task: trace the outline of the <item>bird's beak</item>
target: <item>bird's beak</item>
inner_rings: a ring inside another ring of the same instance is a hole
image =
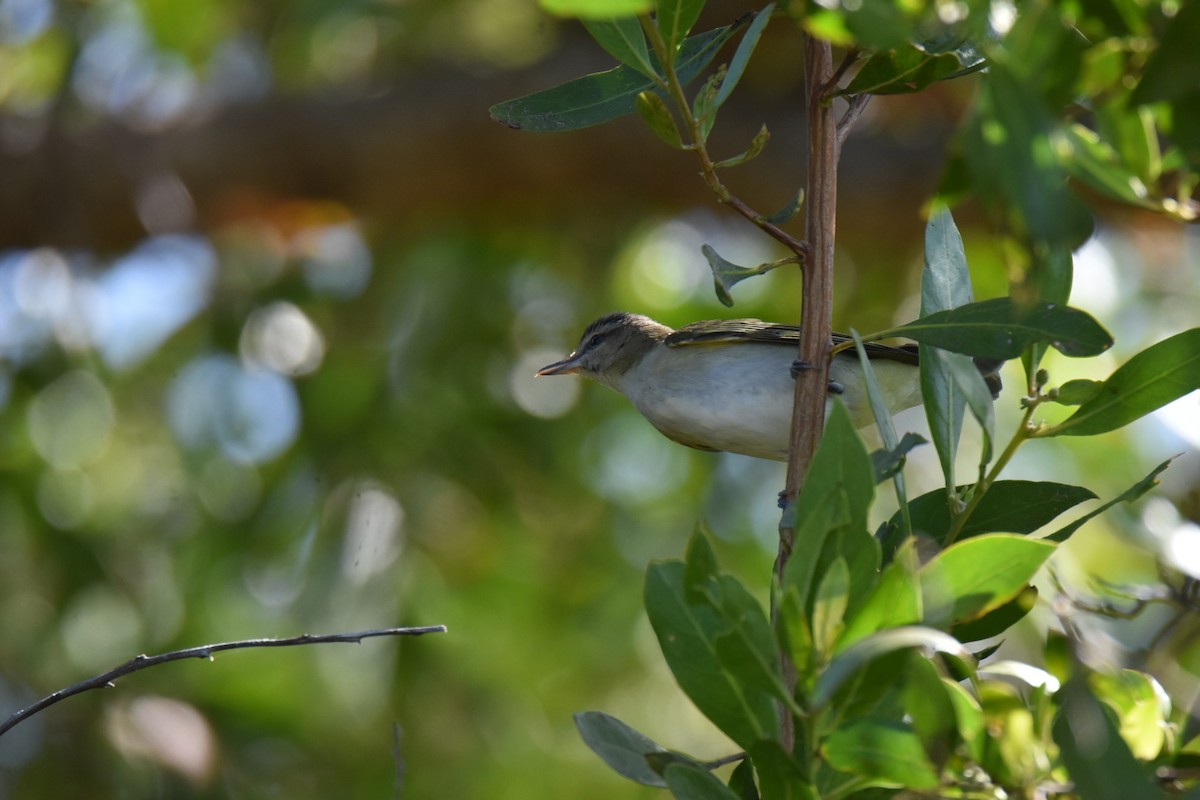
[[[538,370],[534,376],[547,376],[573,374],[578,374],[581,369],[581,354],[574,354],[561,361],[550,364]]]

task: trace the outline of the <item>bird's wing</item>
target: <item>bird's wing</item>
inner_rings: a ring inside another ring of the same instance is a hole
[[[702,344],[756,342],[761,343],[787,345],[795,348],[799,344],[800,326],[765,322],[755,319],[701,321],[679,328],[666,337],[665,343],[672,347]],[[869,357],[892,360],[913,365],[918,363],[917,345],[891,346],[867,341],[865,348]],[[833,343],[838,344],[851,340],[849,336],[834,332]]]

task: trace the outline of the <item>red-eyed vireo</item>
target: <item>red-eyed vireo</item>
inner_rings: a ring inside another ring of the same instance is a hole
[[[678,443],[705,450],[725,451],[783,462],[788,456],[799,327],[750,319],[700,321],[675,330],[645,316],[621,312],[600,317],[585,330],[577,348],[567,358],[538,370],[537,376],[580,374],[606,385],[625,395],[656,429]],[[870,342],[865,346],[880,385],[893,413],[922,403],[916,345],[896,347]],[[856,427],[868,427],[873,421],[861,368],[854,350],[836,355],[830,367],[829,392],[841,396]],[[977,362],[994,394],[999,392],[998,364]],[[849,338],[834,333],[835,342]]]

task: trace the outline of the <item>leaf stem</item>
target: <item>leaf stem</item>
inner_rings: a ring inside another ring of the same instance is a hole
[[[685,149],[692,150],[700,162],[701,174],[706,184],[719,200],[793,252],[802,261],[808,257],[809,249],[808,243],[793,236],[752,208],[728,189],[721,180],[717,172],[718,167],[708,150],[702,123],[694,114],[675,68],[675,54],[668,52],[667,46],[653,18],[647,14],[639,17],[642,27],[662,69],[661,88],[670,96],[683,120],[688,141],[684,145]]]

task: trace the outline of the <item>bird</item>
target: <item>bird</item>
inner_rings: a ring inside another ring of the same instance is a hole
[[[585,329],[575,350],[566,358],[538,369],[536,376],[581,375],[622,393],[659,432],[677,443],[702,450],[731,452],[768,460],[788,460],[795,374],[805,366],[796,360],[801,327],[752,319],[707,320],[674,329],[639,313],[617,312],[600,317]],[[872,342],[864,344],[878,382],[894,413],[922,404],[916,344],[893,346]],[[856,428],[867,428],[874,422],[858,357],[852,351],[834,355],[830,368],[828,411],[834,394],[841,397]],[[975,360],[995,398],[999,392],[998,362]],[[849,336],[833,333],[834,343],[849,341]]]

